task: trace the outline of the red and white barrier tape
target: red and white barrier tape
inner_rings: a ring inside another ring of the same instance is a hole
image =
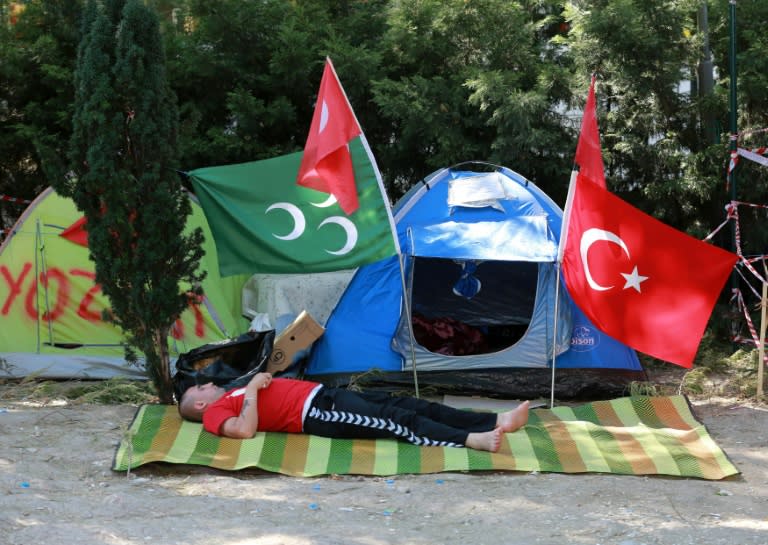
[[[4,194],[0,194],[0,200],[3,201],[10,202],[18,204],[28,204],[32,203],[32,200],[28,200],[9,196]]]
[[[768,147],[762,147],[750,150],[742,148],[738,148],[737,152],[739,156],[744,157],[764,166],[768,166],[768,157],[762,157],[768,151]]]
[[[729,187],[731,174],[736,167],[739,161],[738,150],[734,150],[730,152],[730,158],[727,173],[726,187]]]
[[[735,224],[735,232],[736,252],[740,259],[740,263],[743,263],[746,268],[762,283],[768,282],[767,281],[764,276],[761,275],[752,265],[748,259],[744,258],[741,247],[741,243],[740,224],[738,220],[738,214],[736,211]]]
[[[735,269],[737,273],[742,279],[749,288],[750,290],[756,297],[759,301],[762,297],[762,296],[752,285],[742,272],[741,268],[737,267]]]
[[[750,333],[752,337],[752,342],[746,343],[742,340],[739,341],[743,343],[754,345],[755,348],[759,348],[760,344],[760,340],[755,327],[742,296],[740,290],[736,289],[733,292],[732,302],[735,298],[738,308],[743,311]],[[763,363],[768,366],[768,353],[765,353],[763,359]],[[735,336],[734,340],[739,339],[743,339],[743,337]]]
[[[726,219],[708,235],[702,240],[706,242],[710,240],[723,228],[733,219],[738,218],[737,205],[736,201],[733,201],[725,206],[726,214]]]
[[[752,149],[738,148],[730,152],[730,157],[728,169],[728,177],[730,181],[730,175],[739,163],[739,158],[740,156],[762,165],[763,166],[768,166],[768,157],[763,157],[768,151],[768,147],[761,147]]]
[[[768,128],[762,128],[729,135],[729,142],[735,142],[736,149],[730,152],[729,162],[727,171],[726,182],[726,189],[730,188],[731,174],[738,164],[740,156],[747,158],[764,166],[768,166],[768,159],[761,156],[768,151],[768,147],[761,147],[752,149],[738,148],[738,140],[757,134],[768,132]]]
[[[739,263],[744,265],[761,283],[767,280],[752,266],[752,262],[760,260],[763,256],[754,257],[749,259],[745,258],[742,252],[741,245],[741,238],[738,206],[746,206],[756,208],[764,208],[768,209],[768,205],[761,205],[736,201],[731,201],[726,207],[726,219],[708,235],[702,240],[706,242],[709,241],[724,227],[731,221],[735,222],[734,234],[736,249],[736,253],[740,258]]]

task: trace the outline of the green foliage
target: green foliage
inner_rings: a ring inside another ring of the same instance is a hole
[[[708,377],[711,373],[706,367],[693,369],[685,374],[682,386],[687,393],[695,394],[699,395],[704,393],[708,386]]]
[[[576,65],[583,74],[597,71],[599,84],[597,95],[601,107],[599,122],[606,161],[606,171],[609,187],[618,192],[634,191],[636,200],[650,200],[663,206],[662,211],[657,208],[653,211],[674,225],[680,221],[676,216],[678,192],[677,182],[684,173],[685,159],[689,153],[700,148],[693,96],[680,91],[681,82],[691,78],[691,65],[695,66],[698,44],[689,38],[691,17],[696,15],[694,3],[684,0],[659,3],[639,0],[580,2],[571,6],[568,12],[573,29],[568,41]]]
[[[96,280],[110,301],[112,314],[107,317],[127,333],[129,345],[144,354],[147,372],[154,383],[162,402],[170,402],[172,398],[167,337],[173,323],[190,302],[190,293],[179,289],[179,282],[197,287],[205,274],[197,271],[202,254],[200,229],[189,235],[183,234],[190,205],[175,171],[178,117],[175,99],[166,79],[163,48],[156,16],[139,0],[116,0],[88,10],[84,26],[87,30],[80,45],[75,76],[76,92],[74,127],[70,156],[74,176],[55,185],[60,192],[70,195],[86,217],[91,255],[96,267]]]
[[[77,41],[77,24],[81,10],[80,3],[67,0],[32,0],[15,6],[11,20],[11,2],[0,0],[0,122],[0,193],[30,199],[50,184],[50,179],[63,175],[65,168],[66,145],[71,129],[73,90],[71,79]],[[19,205],[0,202],[0,229],[10,225],[23,209]]]
[[[483,160],[510,166],[530,177],[546,189],[563,189],[567,183],[571,158],[566,153],[574,149],[562,114],[556,106],[569,96],[562,64],[563,58],[541,30],[559,8],[555,2],[510,2],[502,0],[486,0],[469,3],[458,0],[446,2],[433,0],[421,2],[393,2],[388,14],[388,28],[383,40],[387,77],[373,82],[374,99],[379,108],[381,117],[390,123],[389,132],[376,150],[391,185],[402,191],[432,170],[470,160]]]
[[[593,0],[569,3],[564,13],[572,28],[566,40],[578,73],[598,72],[599,121],[609,186],[635,205],[667,223],[702,238],[725,218],[723,208],[730,197],[726,186],[725,171],[728,155],[728,138],[722,134],[718,144],[708,141],[703,118],[714,116],[716,132],[723,132],[728,125],[729,95],[730,90],[728,49],[730,38],[728,2],[709,2],[709,42],[718,76],[713,95],[698,94],[696,70],[703,56],[702,47],[706,40],[697,22],[701,3],[697,0],[674,0],[666,2],[648,2],[641,0]],[[738,4],[739,130],[768,125],[768,110],[764,91],[755,91],[755,86],[766,87],[767,60],[762,53],[765,43],[763,23],[768,13],[768,5],[759,1]],[[749,181],[739,185],[738,198],[747,202],[764,203],[768,179],[768,172],[763,168],[741,162]],[[755,237],[749,244],[762,248],[768,234],[758,223],[745,217],[745,230]]]
[[[734,351],[722,344],[718,346],[714,343],[706,343],[699,352],[697,359],[697,365],[684,375],[681,387],[686,393],[701,395],[711,395],[741,397],[752,397],[756,394],[757,384],[757,350],[749,350],[741,349]]]
[[[296,140],[297,127],[305,123],[308,129],[311,113],[300,118],[296,109],[299,102],[311,105],[308,82],[312,64],[317,58],[317,46],[305,29],[313,25],[300,25],[295,17],[290,16],[294,8],[285,1],[247,2],[225,0],[220,2],[190,1],[184,14],[192,23],[193,27],[168,36],[170,77],[174,81],[182,115],[180,148],[182,164],[187,168],[259,159],[298,149],[304,143]]]
[[[629,386],[629,395],[634,397],[635,396],[649,396],[651,397],[660,395],[658,386],[650,382],[632,381]]]

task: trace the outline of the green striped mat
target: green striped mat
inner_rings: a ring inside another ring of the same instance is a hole
[[[570,407],[532,410],[528,424],[522,429],[506,435],[499,453],[482,452],[467,448],[419,447],[392,440],[354,440],[330,439],[302,434],[258,433],[253,439],[237,440],[217,437],[204,431],[200,424],[182,421],[174,405],[144,405],[139,408],[132,424],[117,448],[112,470],[123,471],[153,462],[202,465],[231,471],[251,467],[294,476],[314,476],[326,474],[390,475],[408,473],[433,473],[447,471],[529,471],[575,473],[589,472],[643,475],[666,475],[717,480],[739,473],[702,424],[695,419],[684,396],[666,397],[628,397]]]

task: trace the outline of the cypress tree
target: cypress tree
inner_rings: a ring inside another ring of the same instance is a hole
[[[146,372],[155,385],[161,402],[173,402],[168,339],[173,323],[200,292],[199,284],[205,274],[197,270],[203,253],[201,229],[185,235],[184,230],[191,206],[175,170],[178,115],[175,98],[167,82],[163,47],[156,14],[139,0],[109,0],[101,4],[91,2],[85,11],[83,34],[79,49],[75,79],[75,113],[70,147],[71,177],[59,184],[59,191],[71,196],[86,218],[90,252],[96,268],[96,280],[110,301],[111,311],[106,318],[122,328],[127,338],[126,354],[128,361],[137,362],[137,351],[144,354]],[[179,285],[196,287],[182,290]]]

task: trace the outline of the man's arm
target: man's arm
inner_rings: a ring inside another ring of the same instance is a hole
[[[272,379],[271,373],[257,373],[251,380],[246,387],[241,413],[236,417],[232,417],[225,420],[220,429],[221,435],[232,438],[244,439],[253,437],[258,429],[258,415],[257,400],[258,390],[264,388],[268,387]]]

